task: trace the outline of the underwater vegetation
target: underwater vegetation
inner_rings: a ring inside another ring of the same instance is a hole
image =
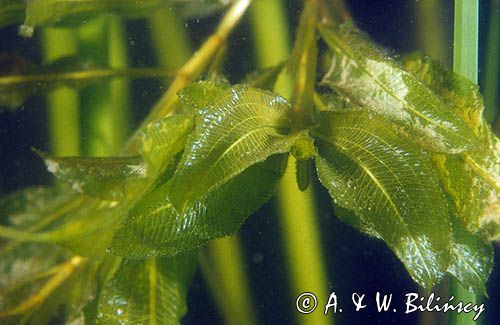
[[[287,11],[282,0],[146,0],[140,1],[0,0],[0,27],[31,43],[33,53],[0,54],[0,116],[15,116],[25,110],[45,107],[47,119],[36,126],[48,129],[48,144],[32,145],[32,153],[55,179],[37,182],[45,185],[7,191],[0,199],[0,324],[174,324],[182,322],[190,306],[188,295],[200,272],[226,324],[259,324],[259,316],[250,291],[260,283],[248,283],[244,249],[237,232],[274,201],[284,241],[270,240],[283,249],[285,261],[275,267],[289,274],[290,288],[280,297],[300,323],[325,324],[335,320],[323,314],[331,289],[327,279],[328,254],[322,248],[321,205],[314,197],[321,187],[329,195],[328,210],[334,211],[335,218],[360,233],[385,244],[417,286],[430,292],[449,280],[453,296],[473,302],[488,294],[487,283],[494,265],[493,243],[500,239],[500,143],[490,123],[496,109],[498,81],[492,73],[484,98],[477,84],[478,1],[455,1],[455,37],[453,69],[422,53],[396,54],[375,43],[358,25],[343,2],[324,0],[290,1],[289,10],[299,13],[291,30],[286,29]],[[246,33],[236,27],[249,14],[255,52],[234,63],[232,33]],[[304,291],[315,292],[322,307],[307,316],[294,311],[296,297]],[[135,46],[157,59],[156,67],[128,58],[127,46]],[[188,22],[201,20],[210,32],[202,31],[203,37],[189,35]],[[244,77],[228,68],[250,62],[255,66]],[[147,22],[146,34],[137,39],[138,22]],[[288,54],[287,33],[295,36]],[[252,256],[253,263],[262,263],[262,253]],[[498,10],[496,0],[489,10]],[[198,43],[194,52],[189,42]]]

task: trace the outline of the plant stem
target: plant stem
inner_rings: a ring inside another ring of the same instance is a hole
[[[293,300],[302,292],[313,292],[317,297],[320,304],[326,302],[328,297],[326,290],[328,284],[322,254],[313,195],[312,191],[301,192],[297,187],[295,175],[295,164],[290,161],[284,176],[279,187],[277,196],[278,208],[284,240],[286,258],[290,272],[290,276],[293,295]],[[290,46],[288,40],[288,29],[284,7],[284,2],[280,0],[261,0],[255,2],[251,10],[253,34],[256,46],[257,56],[261,67],[272,65],[287,59],[290,53]],[[320,309],[308,315],[297,314],[301,324],[330,324],[330,318],[325,317]],[[288,77],[275,87],[283,95],[291,96],[292,82]]]
[[[174,71],[180,68],[189,58],[192,54],[192,50],[188,34],[178,13],[171,8],[162,8],[155,13],[150,19],[152,44],[156,55],[156,58],[161,67]]]
[[[484,90],[485,106],[485,117],[490,122],[494,120],[498,113],[499,96],[498,83],[499,85],[500,55],[500,44],[498,40],[500,39],[500,0],[491,0],[490,3],[489,27],[487,39],[487,46],[485,64],[486,69],[482,85]]]
[[[165,93],[156,104],[123,149],[121,154],[129,154],[135,151],[137,136],[142,129],[152,121],[162,117],[166,117],[172,115],[176,110],[180,102],[177,93],[191,82],[197,79],[209,64],[214,55],[216,55],[219,49],[225,42],[230,33],[242,17],[250,4],[252,0],[236,0],[231,7],[226,13],[219,24],[214,34],[212,34],[183,66],[177,71],[174,79]]]
[[[442,18],[443,11],[442,8],[442,2],[438,0],[421,0],[415,2],[416,20],[418,48],[431,57],[443,63],[448,63],[450,58],[450,54],[446,45],[446,39],[444,22]]]
[[[130,101],[130,84],[128,79],[117,79],[110,81],[110,97],[111,103],[110,114],[113,115],[113,120],[110,124],[114,126],[110,141],[111,143],[111,153],[116,154],[125,142],[130,130],[130,113],[129,109]],[[121,18],[113,15],[108,18],[108,29],[109,33],[108,46],[108,63],[110,68],[117,69],[127,70],[128,61],[126,32],[124,24]]]
[[[479,4],[478,0],[455,0],[454,32],[453,63],[453,71],[467,78],[477,84],[478,64],[478,39]]]
[[[90,86],[83,91],[82,101],[85,112],[85,153],[92,156],[108,156],[117,152],[123,143],[128,125],[128,113],[126,109],[128,102],[128,88],[126,80],[114,80],[102,84]],[[85,58],[90,57],[100,65],[115,68],[125,68],[127,60],[124,35],[119,18],[108,15],[103,15],[90,21],[79,29],[80,55]],[[103,30],[108,32],[103,34]]]
[[[256,318],[253,312],[254,308],[250,292],[244,259],[238,234],[233,236],[215,240],[210,242],[206,252],[202,252],[203,258],[201,265],[203,273],[218,305],[222,312],[225,324],[246,324],[250,325],[257,324]]]
[[[454,31],[453,64],[453,70],[457,73],[476,83],[477,83],[478,63],[478,32],[479,10],[479,4],[478,0],[455,0]],[[454,296],[456,301],[461,301],[474,304],[476,301],[476,296],[463,288],[457,280],[452,279],[450,282],[450,295]],[[452,324],[473,324],[472,315],[464,314],[456,314],[454,313],[450,315]]]
[[[79,103],[79,96],[76,90],[66,87],[59,87],[50,92],[47,97],[51,150],[54,155],[79,155],[80,151],[80,132]],[[75,34],[72,30],[59,28],[46,28],[43,30],[42,43],[42,50],[45,63],[50,63],[62,57],[73,55],[77,52],[77,44]]]
[[[162,97],[145,120],[146,124],[158,118],[171,115],[174,111],[179,102],[177,92],[191,82],[200,76],[220,47],[225,41],[233,29],[246,11],[252,0],[237,0],[227,12],[217,28],[216,32],[205,41],[199,50],[197,50],[194,54],[182,67],[177,74],[166,93]]]
[[[38,73],[27,75],[16,75],[0,76],[0,89],[5,89],[25,86],[27,84],[35,84],[39,83],[43,84],[60,82],[61,83],[81,82],[90,81],[102,81],[103,79],[134,78],[169,78],[175,76],[175,71],[172,71],[161,68],[118,68],[106,69],[86,70],[65,72],[47,73]]]

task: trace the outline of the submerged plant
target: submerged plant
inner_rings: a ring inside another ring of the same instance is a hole
[[[339,3],[322,0],[305,0],[292,53],[288,61],[250,74],[242,83],[230,85],[221,72],[229,34],[250,5],[251,0],[236,0],[231,3],[215,31],[183,66],[173,73],[159,68],[113,67],[66,57],[41,67],[17,58],[10,58],[11,65],[18,68],[0,77],[0,104],[16,109],[32,94],[44,94],[63,85],[85,90],[102,78],[173,77],[166,92],[122,148],[108,157],[58,156],[35,150],[59,182],[49,188],[31,188],[7,195],[0,202],[1,223],[0,228],[0,323],[30,322],[45,323],[53,319],[91,323],[171,324],[179,322],[186,311],[186,295],[197,264],[197,250],[211,240],[235,233],[249,216],[273,196],[287,168],[295,168],[296,186],[304,192],[316,176],[330,194],[338,218],[366,234],[383,240],[401,261],[414,281],[425,288],[432,288],[448,273],[474,294],[486,294],[486,282],[493,266],[493,252],[490,242],[500,237],[499,201],[500,173],[500,144],[483,116],[484,104],[477,86],[426,56],[415,54],[397,60],[373,43],[359,30]],[[0,26],[24,20],[19,32],[30,37],[36,30],[62,24],[77,25],[103,11],[127,18],[146,17],[166,6],[193,16],[223,9],[225,1],[89,1],[83,2],[46,0],[16,1],[0,1]],[[291,94],[274,84],[291,80]],[[329,59],[326,70],[318,63],[323,55]]]

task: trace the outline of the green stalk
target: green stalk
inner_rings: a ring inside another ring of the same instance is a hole
[[[206,252],[201,252],[201,268],[205,279],[219,308],[222,312],[226,324],[256,324],[252,300],[248,283],[241,244],[238,235],[234,236],[209,242]],[[151,35],[154,48],[159,64],[168,70],[177,70],[188,61],[192,54],[192,50],[187,31],[183,26],[183,22],[172,8],[166,8],[156,12],[150,19],[152,30]]]
[[[130,84],[128,79],[114,79],[110,81],[110,96],[111,104],[110,113],[113,117],[112,125],[114,126],[110,141],[112,153],[117,153],[125,142],[130,132],[130,113],[128,108],[130,104]],[[127,69],[128,58],[127,53],[127,43],[125,27],[121,18],[117,16],[110,16],[108,19],[108,63],[110,68],[115,69]]]
[[[151,30],[151,37],[153,46],[156,56],[156,58],[160,66],[173,71],[178,69],[189,59],[192,54],[192,48],[189,40],[189,36],[178,13],[177,14],[173,8],[164,8],[155,12],[155,14],[150,18]]]
[[[80,128],[79,95],[77,91],[67,87],[63,86],[55,89],[50,92],[47,97],[50,142],[51,150],[54,155],[79,155],[80,151]],[[55,28],[44,28],[42,38],[42,52],[45,63],[50,63],[58,59],[75,54],[78,51],[75,33],[71,29]]]
[[[288,264],[293,295],[292,302],[303,292],[311,292],[316,295],[318,302],[318,307],[316,311],[307,315],[296,313],[300,324],[329,324],[332,319],[323,314],[322,305],[326,303],[328,296],[326,289],[328,285],[323,259],[313,194],[311,190],[302,193],[298,188],[296,181],[294,158],[290,158],[288,166],[279,188],[277,197],[278,209],[284,240],[286,260]],[[290,54],[289,36],[284,4],[283,0],[256,0],[251,9],[253,35],[258,62],[261,67],[272,65],[287,59]],[[283,96],[291,97],[292,81],[289,77],[281,79],[276,88]]]
[[[125,141],[128,134],[129,122],[129,83],[127,79],[108,79],[97,85],[85,89],[82,107],[85,111],[85,130],[86,140],[84,146],[85,153],[91,156],[110,156],[118,153]],[[112,15],[103,15],[79,28],[78,34],[79,38],[80,54],[96,60],[98,64],[113,69],[127,69],[127,53],[125,28],[120,17]],[[107,255],[99,263],[102,275],[106,278],[115,272],[121,262],[122,258],[117,256]]]
[[[478,0],[455,0],[454,32],[453,63],[453,70],[457,73],[476,83],[477,83],[478,67],[478,53],[479,23],[479,4]]]
[[[208,246],[206,252],[202,252],[201,264],[203,275],[222,313],[225,324],[246,324],[250,325],[257,324],[257,321],[253,311],[254,307],[248,284],[248,278],[246,272],[244,257],[241,247],[241,243],[238,234],[233,236],[211,241]]]
[[[477,83],[478,65],[478,39],[479,5],[478,0],[455,0],[454,31],[453,66],[453,70],[457,73],[476,83]],[[450,280],[450,295],[454,296],[456,301],[462,301],[465,303],[471,302],[473,305],[476,301],[476,296],[463,288],[457,280]],[[473,324],[472,315],[468,314],[461,314],[451,313],[451,322],[454,324]]]
[[[442,18],[443,11],[442,8],[443,3],[438,0],[421,0],[415,2],[415,8],[417,19],[417,38],[418,48],[434,59],[446,64],[450,58],[450,54],[447,49],[446,44],[446,39],[444,22]]]
[[[446,45],[448,42],[445,33],[446,22],[442,19],[443,11],[443,3],[438,0],[423,0],[415,2],[416,22],[416,42],[417,48],[435,60],[437,60],[444,64],[448,64],[451,60],[451,53]],[[434,324],[439,322],[439,315],[435,313],[419,313],[419,324]],[[448,281],[444,281],[433,290],[439,295],[446,295],[450,293],[448,285]],[[419,288],[419,294],[423,296],[428,295],[428,291],[423,288]]]
[[[112,84],[108,82],[90,86],[83,91],[82,100],[82,106],[85,111],[84,122],[85,142],[84,146],[86,155],[97,156],[106,156],[117,152],[122,144],[119,139],[123,140],[124,129],[127,125],[124,108],[127,104],[128,94],[123,80],[119,80],[115,85],[115,90],[121,90],[126,92],[112,94]],[[110,56],[113,46],[117,47],[114,59],[122,60],[122,62],[114,62],[115,67],[122,67],[126,62],[126,57],[121,52],[124,48],[122,35],[111,29],[110,16],[104,14],[82,26],[78,31],[80,50],[80,56],[94,60],[98,65],[105,66],[111,65]],[[115,23],[115,27],[119,28],[119,24]],[[116,89],[116,85],[121,87]]]
[[[498,91],[500,60],[499,61],[500,54],[500,45],[498,40],[500,39],[500,0],[491,0],[490,11],[488,36],[487,39],[487,45],[485,65],[486,69],[482,85],[484,90],[485,108],[485,116],[488,121],[493,121],[497,115],[499,96]]]

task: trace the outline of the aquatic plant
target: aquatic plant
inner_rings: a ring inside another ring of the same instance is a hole
[[[234,234],[255,211],[277,194],[279,213],[287,232],[285,243],[294,292],[315,291],[320,301],[327,301],[325,273],[310,184],[317,178],[330,194],[337,218],[368,235],[380,239],[392,250],[415,282],[430,290],[448,274],[473,294],[484,295],[493,263],[492,242],[500,237],[499,201],[500,173],[499,141],[483,116],[484,104],[466,54],[458,51],[472,46],[457,44],[454,72],[421,53],[397,57],[375,44],[356,25],[340,1],[304,0],[291,55],[287,57],[285,45],[270,46],[265,36],[277,32],[261,26],[276,2],[151,0],[139,1],[0,0],[0,27],[20,22],[19,33],[26,37],[41,34],[44,64],[37,65],[17,57],[4,57],[10,70],[0,77],[0,105],[16,110],[32,95],[46,95],[50,112],[51,152],[35,151],[58,181],[52,187],[30,188],[9,194],[0,200],[0,256],[0,323],[59,321],[103,324],[126,323],[170,324],[179,322],[187,310],[186,295],[199,260],[209,281],[226,276],[217,298],[228,323],[256,323],[246,291],[240,246],[236,237],[223,242],[213,240]],[[224,72],[229,35],[250,6],[258,41],[266,45],[256,49],[256,61],[265,66],[232,85]],[[126,41],[123,19],[148,18],[154,29],[153,40],[158,46],[163,68],[127,67],[123,48]],[[166,91],[125,142],[130,112],[126,110],[130,88],[125,78],[165,78]],[[176,11],[190,18],[224,12],[213,34],[206,38],[192,56]],[[319,324],[329,321],[320,312],[304,321]],[[109,47],[104,59],[95,51],[97,46]],[[231,262],[220,261],[220,251],[231,254]],[[311,253],[298,260],[297,255],[301,246]],[[208,252],[197,253],[210,242]],[[86,115],[80,124],[80,108]],[[162,24],[170,23],[162,34]]]

